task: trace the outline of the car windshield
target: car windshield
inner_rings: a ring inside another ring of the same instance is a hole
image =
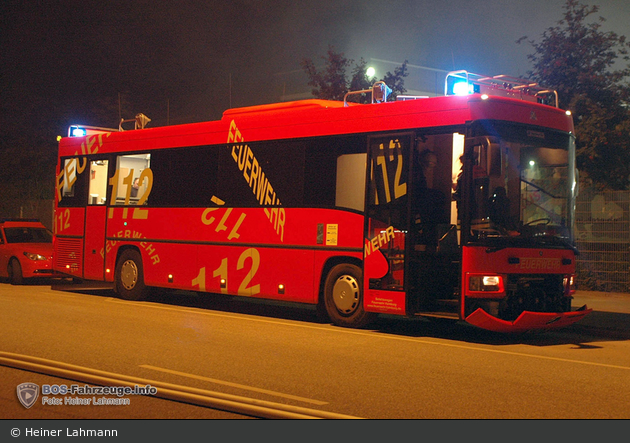
[[[13,227],[11,228],[5,228],[5,235],[8,243],[52,243],[52,235],[50,231],[44,228],[22,227]]]
[[[505,245],[506,238],[512,244],[536,242],[567,246],[572,240],[573,205],[575,177],[569,155],[570,143],[569,137],[550,138],[543,133],[532,134],[528,131],[529,137],[486,137],[483,142],[474,147],[473,188],[472,197],[471,232],[473,241],[487,240],[489,244]]]

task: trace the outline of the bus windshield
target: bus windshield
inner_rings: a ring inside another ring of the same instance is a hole
[[[500,247],[511,246],[571,247],[576,176],[574,165],[570,161],[574,147],[572,136],[527,130],[515,130],[502,131],[501,137],[476,137],[470,151],[472,166],[472,190],[470,194],[470,240]]]

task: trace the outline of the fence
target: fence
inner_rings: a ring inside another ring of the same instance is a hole
[[[609,292],[630,292],[630,191],[606,191],[600,192],[588,190],[583,190],[578,197],[576,207],[576,244],[580,252],[576,262],[577,268],[577,282],[578,289]]]

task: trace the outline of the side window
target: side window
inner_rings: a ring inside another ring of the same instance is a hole
[[[228,149],[222,151],[219,172],[219,196],[223,195],[227,203],[236,206],[272,206],[281,205],[285,207],[333,207],[337,206],[361,210],[363,206],[366,168],[365,136],[347,136],[345,137],[325,137],[309,139],[282,140],[234,144],[229,144]],[[339,191],[346,194],[340,196]],[[345,176],[352,173],[352,177]]]
[[[304,202],[306,206],[337,207],[349,208],[362,211],[364,207],[366,160],[366,140],[364,136],[348,136],[317,139],[307,145],[305,156],[304,189]]]
[[[122,155],[117,157],[116,162],[116,169],[114,174],[109,180],[109,185],[113,187],[110,199],[110,204],[115,205],[144,205],[148,204],[150,194],[153,184],[153,176],[151,168],[151,154],[136,154],[132,155]]]
[[[219,164],[218,197],[225,201],[227,205],[242,207],[273,206],[296,207],[303,206],[305,150],[303,143],[294,141],[271,141],[234,144],[230,144],[220,153]]]
[[[102,205],[106,204],[107,181],[108,167],[108,160],[95,160],[90,162],[89,194],[88,201],[88,205]]]
[[[365,204],[365,183],[366,175],[367,153],[358,153],[356,154],[345,154],[338,157],[337,162],[336,190],[335,199],[335,206],[348,208],[363,211]]]
[[[70,158],[61,159],[60,164],[61,168],[56,178],[56,197],[58,202],[58,206],[63,207],[78,207],[85,206],[87,186],[86,180],[88,174],[86,173],[88,161],[86,157],[72,157]]]
[[[217,193],[217,166],[218,146],[199,146],[198,147],[157,150],[152,154],[151,167],[154,183],[151,192],[151,207],[201,207],[206,206],[217,199],[222,200]]]
[[[63,176],[62,189],[62,197],[75,197],[75,186],[77,178],[77,168],[78,158],[72,158],[64,160]]]

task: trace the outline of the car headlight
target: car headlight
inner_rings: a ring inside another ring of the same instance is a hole
[[[35,261],[42,261],[47,260],[47,257],[43,255],[35,253],[27,252],[26,251],[22,253],[29,259]]]

